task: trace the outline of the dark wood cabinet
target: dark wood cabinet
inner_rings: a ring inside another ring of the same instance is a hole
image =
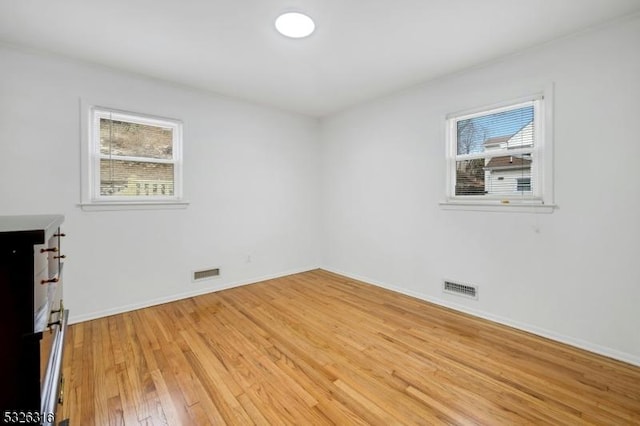
[[[61,376],[62,358],[68,313],[62,302],[62,277],[64,256],[61,251],[62,235],[60,228],[64,220],[63,215],[32,215],[28,216],[0,216],[0,291],[2,303],[0,307],[0,418],[0,424],[7,422],[7,413],[20,423],[53,424],[60,422],[55,416],[63,380]]]

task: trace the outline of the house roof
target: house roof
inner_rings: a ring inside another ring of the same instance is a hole
[[[505,135],[507,136],[502,136],[489,138],[483,142],[485,146],[490,145],[504,143],[508,141],[513,135]]]
[[[520,127],[517,131],[511,134],[489,138],[484,141],[483,145],[486,146],[504,143],[508,143],[508,142],[522,131],[533,122],[533,118],[526,123]]]
[[[489,162],[485,165],[484,169],[495,169],[500,168],[504,169],[509,168],[523,168],[531,166],[532,160],[514,156],[502,156],[491,158]]]

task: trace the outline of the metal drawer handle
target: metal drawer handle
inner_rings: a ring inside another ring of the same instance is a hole
[[[60,381],[60,389],[58,401],[59,404],[63,404],[64,400],[64,391],[65,379],[63,376]]]
[[[50,279],[45,280],[41,280],[41,285],[43,285],[49,283],[57,283],[59,281],[59,277],[55,277]]]
[[[50,248],[44,249],[44,248],[40,250],[40,253],[51,252],[58,252],[58,248],[56,247],[52,247],[54,248]]]

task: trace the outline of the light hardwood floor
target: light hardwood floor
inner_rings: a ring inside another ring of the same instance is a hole
[[[640,424],[640,368],[593,354],[330,273],[317,270],[74,325],[69,330],[64,366],[66,380],[63,413],[73,425],[142,424],[167,425],[278,424],[314,425],[319,424],[488,424],[617,425]]]

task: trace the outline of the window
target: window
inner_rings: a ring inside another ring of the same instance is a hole
[[[531,191],[531,179],[530,177],[527,177],[523,178],[517,178],[517,191]]]
[[[181,153],[182,125],[180,121],[91,106],[88,123],[88,161],[85,197],[84,204],[149,205],[158,205],[180,203],[182,196],[182,157]]]
[[[447,200],[443,205],[479,205],[500,207],[507,206],[532,206],[550,204],[551,197],[550,176],[549,152],[545,152],[546,144],[550,138],[544,124],[548,119],[545,113],[544,97],[540,95],[492,107],[459,114],[452,114],[447,117],[448,170],[447,189]]]

